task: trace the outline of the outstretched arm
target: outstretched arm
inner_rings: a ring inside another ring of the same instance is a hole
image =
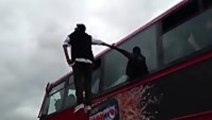
[[[105,43],[103,41],[96,39],[92,38],[92,44],[95,45],[104,45]]]
[[[113,44],[113,45],[106,44],[105,46],[107,46],[111,48],[112,49],[114,49],[121,53],[128,58],[132,57],[131,56],[131,53],[130,53],[127,51],[123,49],[121,49],[117,47]]]
[[[95,39],[92,38],[92,44],[97,45],[101,45],[109,47],[112,49],[114,49],[121,53],[128,58],[132,57],[131,56],[131,54],[125,50],[119,48],[114,46],[115,45],[110,45],[106,43],[103,42],[103,41]]]

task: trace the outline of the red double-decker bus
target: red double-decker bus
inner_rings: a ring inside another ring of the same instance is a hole
[[[73,82],[73,77],[72,73],[69,73],[55,82],[47,84],[46,92],[39,115],[40,120],[125,120],[165,120],[169,119],[176,120],[212,120],[212,0],[184,0],[163,14],[137,30],[119,42],[117,46],[120,48],[131,51],[134,46],[140,46],[142,53],[146,58],[146,62],[149,70],[149,74],[143,78],[139,78],[132,81],[126,81],[125,68],[127,63],[127,59],[115,50],[109,49],[96,57],[93,73],[92,86],[92,109],[89,115],[83,112],[73,113],[76,103],[75,88]]]

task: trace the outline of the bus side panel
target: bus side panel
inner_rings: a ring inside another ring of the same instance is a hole
[[[163,98],[159,106],[159,117],[163,119],[167,119],[174,118],[191,114],[201,113],[205,111],[209,111],[212,110],[212,97],[211,93],[212,89],[212,71],[212,59],[210,58],[207,60],[202,62],[186,68],[184,69],[169,75],[157,81],[163,94]]]
[[[211,75],[212,67],[212,61],[210,57],[209,59],[185,68],[180,70],[148,83],[142,84],[137,83],[134,87],[130,86],[121,90],[116,91],[117,93],[116,95],[113,91],[113,96],[107,97],[106,96],[104,100],[97,102],[91,112],[90,120],[107,119],[118,120],[131,120],[154,119],[170,119],[191,114],[201,113],[202,112],[212,110],[212,96],[209,91],[212,91],[212,73]],[[211,117],[211,114],[201,116],[197,117],[193,117],[195,120],[202,117],[206,119]],[[178,65],[172,67],[178,67]]]
[[[172,119],[173,120],[212,120],[212,111],[209,111],[211,112],[202,113],[195,115],[190,115],[178,118]]]
[[[73,120],[88,120],[88,115],[86,114],[85,113],[83,110],[78,111],[80,112],[74,113],[73,114],[73,109],[68,109],[64,111],[63,111],[50,115],[47,117],[43,119],[40,120],[68,120],[66,119]]]

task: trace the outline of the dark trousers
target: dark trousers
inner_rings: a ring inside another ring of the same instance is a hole
[[[77,104],[85,103],[86,105],[90,105],[91,103],[91,88],[92,72],[92,64],[80,62],[76,62],[74,66],[73,67],[74,78],[74,82],[76,90],[77,102]],[[84,98],[83,92],[85,92],[85,96]]]

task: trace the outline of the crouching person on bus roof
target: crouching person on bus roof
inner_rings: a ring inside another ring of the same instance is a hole
[[[139,47],[135,46],[132,51],[132,53],[129,52],[123,49],[118,48],[113,45],[111,45],[113,46],[107,45],[111,48],[116,50],[121,53],[126,57],[128,58],[128,61],[126,69],[126,75],[129,77],[128,80],[135,80],[137,78],[142,78],[148,74],[149,73],[148,68],[146,64],[146,60],[145,56],[141,54],[141,51]]]

